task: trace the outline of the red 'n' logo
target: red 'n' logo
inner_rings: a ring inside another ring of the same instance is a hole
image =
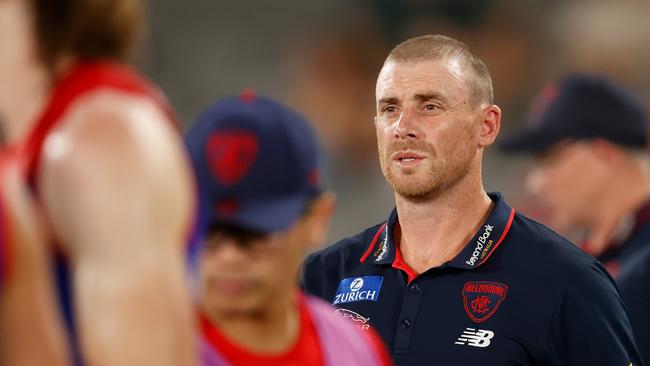
[[[233,130],[229,131],[223,131],[212,134],[208,139],[205,148],[206,157],[215,178],[222,184],[227,186],[232,185],[240,181],[250,169],[256,158],[259,150],[259,144],[257,136],[250,132],[238,130]]]
[[[501,303],[505,298],[508,288],[506,285],[497,282],[477,281],[465,282],[462,292],[464,307],[467,314],[475,323],[480,323],[490,318],[496,311]]]

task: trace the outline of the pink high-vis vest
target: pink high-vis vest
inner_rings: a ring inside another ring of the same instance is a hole
[[[370,340],[364,335],[362,330],[357,328],[347,320],[334,315],[335,308],[320,300],[310,296],[305,296],[306,303],[317,332],[322,352],[325,358],[324,363],[328,366],[378,366],[382,365],[381,359]],[[202,366],[230,366],[229,362],[211,345],[202,336],[200,347]]]

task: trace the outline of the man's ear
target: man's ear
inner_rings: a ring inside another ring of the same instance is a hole
[[[480,113],[481,117],[478,139],[479,147],[486,147],[492,145],[496,139],[500,130],[501,110],[497,105],[489,105],[483,107]]]
[[[336,198],[333,192],[326,191],[322,193],[312,201],[306,218],[308,227],[308,245],[307,250],[315,250],[321,247],[326,238],[329,227],[336,203]]]

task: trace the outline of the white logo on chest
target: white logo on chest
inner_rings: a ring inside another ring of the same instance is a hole
[[[470,328],[466,328],[466,329],[457,340],[454,344],[461,345],[468,345],[470,346],[484,348],[490,346],[491,340],[494,336],[494,332],[487,330]]]
[[[364,283],[364,282],[362,278],[357,278],[353,280],[350,285],[350,291],[355,292],[359,290],[363,287]]]

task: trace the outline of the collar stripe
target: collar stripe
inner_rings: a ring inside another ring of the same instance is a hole
[[[362,263],[366,263],[365,262],[367,258],[372,252],[380,236],[387,224],[388,223],[384,223],[384,224],[380,226],[368,248],[366,251],[360,259],[361,264]]]
[[[512,207],[511,210],[509,218],[507,223],[500,237],[497,242],[492,249],[484,259],[479,263],[478,263],[477,267],[486,262],[489,257],[494,253],[506,236],[509,231],[515,215],[515,211]]]
[[[407,283],[409,284],[419,275],[409,264],[404,261],[402,256],[399,247],[396,247],[395,255],[395,259],[392,264],[392,268],[398,269],[402,271],[407,274]]]

